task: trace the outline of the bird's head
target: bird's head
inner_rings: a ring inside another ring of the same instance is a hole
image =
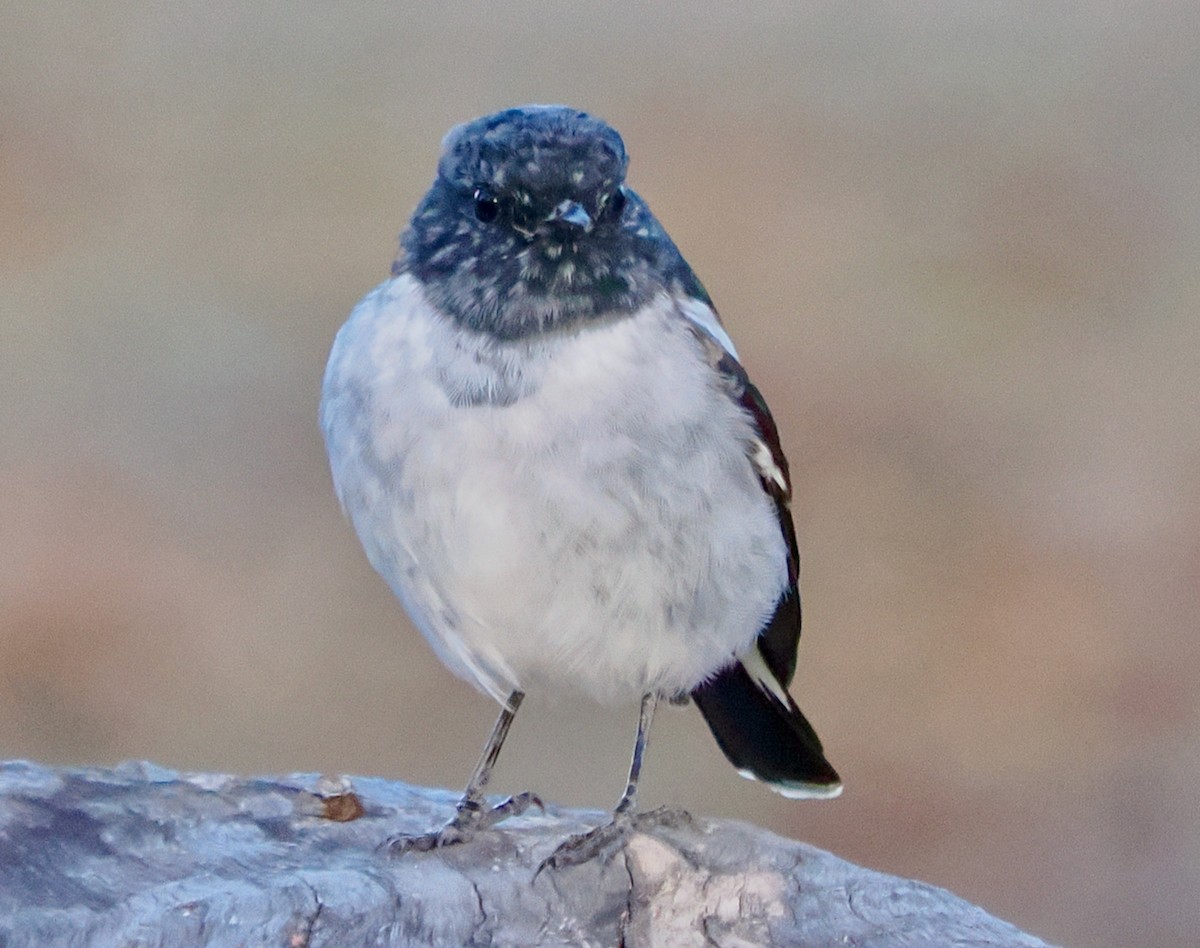
[[[421,282],[430,301],[465,326],[508,339],[570,326],[584,320],[633,312],[687,267],[642,200],[624,185],[628,160],[622,138],[612,127],[584,112],[561,106],[525,106],[495,113],[455,127],[445,138],[435,182],[413,215],[395,271],[411,273]]]
[[[597,224],[614,223],[624,202],[623,186],[627,162],[624,144],[615,129],[583,112],[555,106],[513,108],[454,128],[444,141],[438,177],[452,186],[461,198],[468,197],[471,213],[481,223],[509,227],[526,240],[565,244],[591,232]]]

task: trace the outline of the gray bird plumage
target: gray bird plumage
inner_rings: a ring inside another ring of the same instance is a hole
[[[457,126],[445,139],[436,180],[414,213],[390,279],[365,298],[339,333],[327,368],[320,412],[336,488],[369,557],[447,667],[498,699],[505,708],[453,821],[437,834],[396,844],[399,849],[447,844],[524,807],[524,796],[488,814],[482,806],[483,787],[520,699],[529,686],[566,685],[604,699],[644,696],[633,766],[614,826],[631,817],[645,738],[657,696],[692,695],[736,769],[789,796],[836,796],[841,784],[812,729],[788,694],[800,631],[797,558],[787,468],[769,410],[742,368],[706,292],[640,197],[624,184],[628,156],[615,130],[584,112],[557,106],[527,106]]]

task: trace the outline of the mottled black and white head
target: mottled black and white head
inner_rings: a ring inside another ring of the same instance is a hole
[[[495,113],[454,128],[444,141],[435,182],[413,215],[393,272],[416,276],[431,302],[464,326],[510,339],[632,312],[663,291],[707,299],[706,293],[643,201],[624,184],[628,159],[622,139],[612,127],[586,113],[562,106],[525,106]]]

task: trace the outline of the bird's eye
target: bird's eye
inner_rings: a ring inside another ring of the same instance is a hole
[[[482,188],[477,188],[474,193],[474,212],[477,219],[485,224],[495,221],[498,216],[500,205],[498,199],[490,192]]]
[[[627,196],[623,187],[615,191],[610,198],[605,209],[608,215],[614,218],[619,218],[624,210],[627,202]]]

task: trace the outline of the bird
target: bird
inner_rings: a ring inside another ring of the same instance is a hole
[[[626,183],[628,156],[619,132],[588,112],[562,105],[527,105],[499,111],[453,127],[443,140],[434,182],[411,216],[388,279],[364,297],[335,336],[323,382],[319,413],[336,493],[371,563],[445,666],[501,704],[500,714],[450,821],[432,832],[389,840],[396,853],[458,844],[541,801],[527,791],[489,808],[484,791],[514,716],[529,689],[564,687],[599,701],[641,703],[627,785],[613,812],[608,836],[637,818],[637,784],[657,702],[695,703],[736,772],[790,798],[834,798],[843,787],[815,731],[790,694],[801,630],[797,540],[790,509],[792,486],[776,423],[746,371],[708,293],[641,196]]]

